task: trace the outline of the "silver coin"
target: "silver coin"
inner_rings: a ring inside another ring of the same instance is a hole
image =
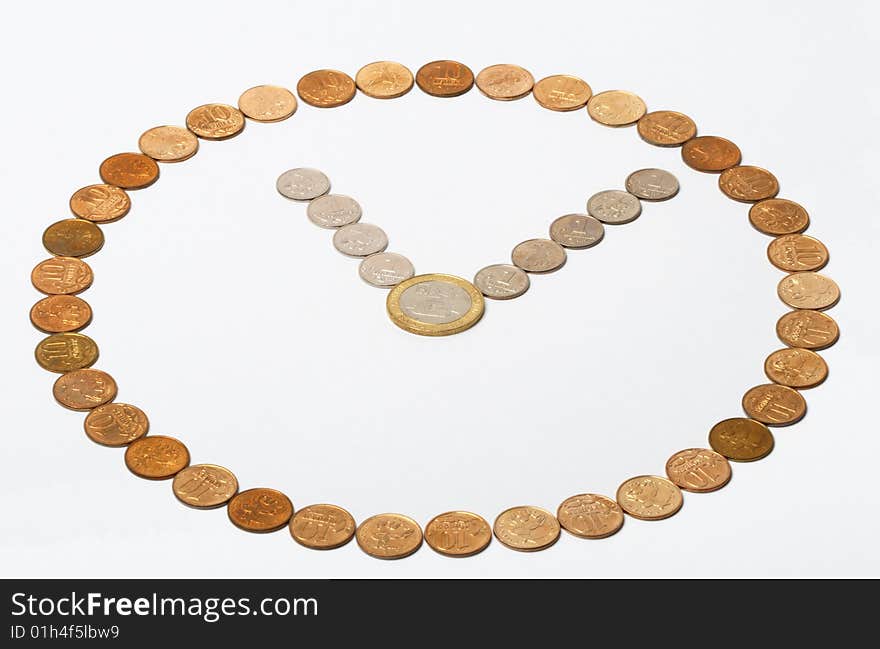
[[[552,240],[565,247],[578,249],[590,247],[598,243],[604,237],[604,227],[601,222],[591,216],[580,214],[569,214],[560,217],[553,221],[550,227],[550,236]]]
[[[564,248],[557,243],[547,239],[530,239],[519,244],[513,249],[512,256],[513,263],[524,271],[535,273],[545,273],[555,271],[565,263],[567,257]]]
[[[327,193],[330,188],[330,182],[327,176],[319,170],[308,168],[297,168],[286,171],[279,176],[276,182],[276,188],[283,196],[295,200],[304,201],[316,198]]]
[[[476,273],[474,280],[474,284],[483,295],[490,298],[500,300],[510,299],[520,296],[528,290],[530,283],[528,275],[521,269],[516,266],[507,264],[496,264],[485,267]]]
[[[397,253],[381,252],[366,257],[359,266],[359,276],[370,284],[377,287],[392,287],[413,276],[415,271],[411,262],[405,257]]]
[[[590,215],[606,224],[622,224],[630,222],[637,218],[641,212],[641,205],[639,199],[626,191],[616,190],[605,190],[593,195],[587,202],[587,210]]]
[[[434,280],[430,280],[412,285],[404,290],[399,297],[398,303],[404,314],[418,321],[430,324],[445,324],[456,321],[466,315],[472,305],[471,297],[466,290],[452,283]]]
[[[641,199],[653,201],[661,201],[670,199],[678,193],[680,187],[677,178],[669,172],[661,169],[653,168],[647,168],[635,171],[628,176],[625,182],[625,187],[628,192]]]
[[[353,223],[342,227],[333,234],[333,244],[338,251],[345,255],[357,257],[365,257],[385,250],[388,244],[387,234],[377,226],[365,223]]]
[[[351,197],[338,194],[329,194],[316,198],[310,202],[307,209],[307,215],[310,220],[317,225],[324,228],[338,228],[356,222],[361,218],[362,212],[361,206]]]

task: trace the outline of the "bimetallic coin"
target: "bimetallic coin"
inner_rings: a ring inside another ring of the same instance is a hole
[[[534,79],[530,72],[519,66],[510,64],[496,64],[483,69],[476,77],[476,85],[483,94],[491,99],[505,101],[516,100],[530,93],[534,85]]]
[[[567,256],[564,248],[554,241],[546,239],[531,239],[520,243],[513,249],[511,257],[513,264],[525,271],[532,273],[549,273],[561,268],[566,262]]]
[[[90,439],[99,444],[112,447],[124,446],[147,434],[149,427],[149,423],[144,411],[132,405],[123,403],[109,403],[95,408],[89,412],[84,421],[85,432]]]
[[[423,534],[417,522],[403,514],[387,513],[374,516],[362,522],[356,531],[356,537],[359,547],[370,556],[382,559],[399,559],[410,555],[417,551],[422,544]]]
[[[766,170],[757,166],[739,165],[724,170],[720,175],[718,181],[720,190],[730,198],[737,201],[750,203],[772,198],[779,192],[779,183],[773,174]]]
[[[749,209],[749,220],[756,229],[766,234],[775,236],[798,233],[806,229],[809,224],[809,217],[807,211],[800,205],[787,199],[771,198],[756,203]]]
[[[638,198],[626,191],[614,190],[605,190],[595,194],[587,201],[587,210],[589,214],[603,223],[616,225],[628,223],[636,219],[641,213],[641,204]]]
[[[377,226],[365,223],[353,223],[342,227],[335,232],[332,240],[335,248],[344,255],[356,257],[365,257],[385,250],[388,244],[388,238],[385,232]]]
[[[320,550],[328,550],[337,548],[346,544],[353,538],[356,528],[355,520],[349,512],[342,508],[331,504],[317,504],[304,507],[295,513],[290,522],[289,527],[291,535],[296,542],[308,548]]]
[[[492,533],[488,522],[479,515],[464,511],[452,511],[435,516],[425,527],[425,540],[432,549],[441,554],[452,557],[467,557],[475,555],[485,549],[491,541]]]
[[[33,306],[30,312],[30,318],[33,325],[37,328],[47,333],[60,333],[76,331],[85,327],[91,321],[92,315],[91,309],[87,302],[78,297],[65,295],[53,295],[42,299]]]
[[[793,388],[803,389],[817,386],[827,378],[828,368],[823,358],[814,352],[806,349],[794,348],[785,348],[772,352],[765,361],[764,368],[766,376],[773,382]]]
[[[474,84],[474,76],[469,67],[459,62],[450,60],[438,60],[426,64],[419,69],[416,74],[416,82],[422,91],[432,96],[445,98],[459,96],[469,91]]]
[[[834,306],[840,298],[840,291],[836,283],[826,276],[813,272],[798,272],[785,276],[779,283],[777,289],[778,295],[783,302],[792,308],[803,309],[823,310]]]
[[[683,502],[683,497],[679,487],[669,480],[661,477],[649,475],[642,475],[630,479],[621,484],[616,495],[617,502],[626,513],[641,520],[659,520],[667,518],[675,514],[681,509]]]
[[[114,379],[107,373],[99,370],[89,368],[76,370],[61,375],[55,382],[53,386],[53,396],[63,406],[73,410],[89,410],[114,400],[117,393],[117,385]]]
[[[107,184],[97,184],[84,187],[76,191],[70,198],[69,205],[72,212],[77,217],[98,223],[108,223],[122,218],[129,212],[131,205],[129,196],[123,189]]]
[[[144,132],[139,138],[138,145],[141,152],[157,161],[168,162],[177,162],[189,159],[198,152],[198,139],[192,132],[185,128],[165,125],[152,128]]]
[[[356,74],[355,81],[357,88],[370,97],[381,99],[390,99],[399,97],[409,92],[414,84],[414,78],[409,69],[399,63],[388,61],[378,61],[362,67]]]
[[[792,424],[800,420],[806,414],[806,403],[802,395],[794,389],[779,384],[764,384],[752,388],[745,393],[742,400],[742,408],[750,418],[767,425],[783,426]]]
[[[822,242],[810,236],[799,234],[782,235],[772,240],[768,246],[767,252],[768,258],[773,265],[780,269],[788,272],[811,271],[820,269],[827,264],[829,257],[828,250]]]
[[[512,299],[525,293],[531,284],[527,274],[518,267],[508,264],[495,264],[483,268],[475,275],[474,284],[484,296],[498,300]]]
[[[709,434],[709,443],[714,451],[731,460],[742,462],[755,461],[767,456],[772,450],[774,446],[774,438],[767,426],[755,420],[746,418],[729,418],[721,421],[712,427]]]
[[[207,104],[197,107],[189,112],[186,118],[186,127],[200,138],[211,140],[224,140],[239,134],[245,128],[245,119],[243,114],[234,107],[224,104]]]
[[[318,197],[311,201],[307,208],[307,216],[312,222],[320,227],[331,229],[340,227],[356,222],[362,217],[362,207],[351,197],[339,194],[327,194]]]
[[[785,314],[779,319],[776,325],[776,333],[780,340],[788,346],[816,350],[825,348],[834,344],[839,336],[839,329],[837,323],[828,315],[819,311],[807,310],[796,310]]]
[[[533,90],[534,99],[543,107],[555,111],[570,111],[579,109],[584,107],[592,95],[592,91],[589,85],[581,79],[571,75],[554,75],[544,78],[535,83]]]
[[[62,373],[89,367],[95,363],[99,354],[97,344],[88,336],[78,333],[55,333],[40,341],[35,350],[35,357],[39,365],[48,371]]]
[[[109,157],[102,162],[99,168],[99,174],[103,182],[123,189],[132,190],[144,188],[154,183],[159,178],[159,167],[155,160],[140,153],[121,153]]]
[[[688,140],[682,147],[682,159],[688,166],[698,171],[713,173],[717,173],[739,164],[741,160],[741,152],[735,144],[723,138],[715,136],[699,136]]]
[[[697,130],[696,124],[686,115],[675,111],[664,110],[647,113],[637,122],[637,130],[641,138],[647,142],[656,146],[670,147],[679,146],[696,136]]]
[[[93,283],[93,271],[86,263],[79,259],[70,257],[53,257],[37,264],[31,274],[31,280],[34,287],[38,290],[49,295],[72,295],[86,290]]]
[[[388,295],[386,305],[389,316],[396,325],[409,332],[421,335],[439,336],[456,334],[472,327],[483,316],[484,302],[482,295],[470,282],[454,276],[441,274],[428,274],[410,278],[397,285]]]
[[[623,512],[618,504],[613,500],[604,496],[595,494],[580,494],[568,498],[560,504],[557,513],[557,517],[562,527],[572,534],[581,538],[598,539],[609,537],[620,530],[624,522]]]
[[[549,231],[551,240],[567,248],[581,249],[590,247],[600,242],[604,235],[604,227],[601,222],[592,216],[581,214],[567,214],[556,219],[552,222]]]
[[[295,95],[285,88],[272,85],[260,85],[247,90],[239,97],[238,104],[239,110],[248,118],[261,122],[276,122],[284,120],[293,115],[297,108],[297,101]]]
[[[381,288],[386,288],[394,286],[414,276],[414,268],[411,262],[405,257],[399,254],[391,252],[381,252],[366,257],[359,266],[359,276],[370,285]]]
[[[127,468],[136,475],[145,479],[160,480],[170,478],[189,465],[190,457],[188,450],[184,444],[175,438],[159,435],[142,437],[129,444],[125,450],[124,459]]]
[[[232,472],[225,468],[214,464],[199,464],[190,466],[179,471],[174,477],[172,488],[174,495],[185,505],[200,509],[209,509],[219,507],[227,503],[238,492],[238,481]]]
[[[730,465],[726,458],[718,453],[708,449],[698,448],[692,448],[680,451],[671,456],[666,464],[666,473],[670,480],[682,489],[693,492],[702,493],[715,491],[725,486],[731,478],[732,474]]]
[[[44,231],[42,239],[44,247],[54,255],[66,257],[87,257],[100,250],[104,243],[104,235],[100,228],[92,222],[84,219],[75,218],[62,220],[52,224]]]
[[[592,96],[587,103],[587,111],[592,119],[604,125],[615,127],[627,126],[636,123],[645,115],[647,109],[645,103],[639,96],[627,91],[619,90],[611,90],[602,92]]]
[[[626,178],[625,185],[626,191],[640,199],[652,201],[662,201],[667,200],[675,196],[680,188],[677,178],[669,172],[661,169],[653,168],[648,168],[634,171]]]
[[[518,506],[503,511],[496,519],[493,526],[494,534],[502,544],[512,549],[520,551],[537,551],[545,549],[553,545],[559,539],[561,527],[558,521],[551,513],[541,508],[529,506]]]
[[[289,498],[279,491],[268,488],[253,488],[236,494],[229,502],[227,508],[228,517],[235,526],[243,530],[256,533],[266,533],[278,530],[286,526],[289,522],[294,512],[293,506]]]
[[[299,201],[308,201],[326,194],[330,188],[330,180],[324,173],[316,169],[308,168],[295,168],[283,172],[276,181],[276,189],[285,197]]]
[[[297,84],[297,93],[303,101],[310,105],[321,108],[329,108],[341,106],[351,101],[355,97],[356,89],[354,80],[343,72],[336,70],[324,69],[311,72],[303,76]]]

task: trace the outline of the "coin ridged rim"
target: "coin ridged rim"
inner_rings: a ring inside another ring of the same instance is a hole
[[[556,517],[562,529],[574,536],[581,539],[596,540],[606,539],[618,533],[623,527],[625,523],[625,519],[624,510],[616,500],[602,494],[590,493],[578,493],[564,499],[557,508]],[[562,515],[562,507],[572,499],[585,497],[600,498],[614,504],[620,511],[620,521],[618,525],[605,533],[594,535],[584,534],[568,526],[565,521]]]
[[[392,561],[405,558],[412,555],[420,549],[424,542],[424,532],[418,522],[406,515],[393,512],[386,512],[371,516],[366,519],[356,526],[354,537],[359,548],[366,554],[371,557],[383,560]],[[404,519],[418,530],[419,534],[419,539],[417,544],[412,548],[406,552],[398,555],[383,555],[372,552],[365,547],[361,542],[359,534],[360,530],[373,520],[384,517],[394,517]]]
[[[453,510],[441,513],[431,518],[424,528],[423,535],[425,543],[433,550],[441,555],[454,558],[466,558],[471,557],[485,550],[490,545],[493,536],[492,527],[485,518],[476,513],[464,510]],[[429,528],[434,522],[442,517],[456,515],[464,517],[472,517],[482,522],[486,527],[489,532],[484,543],[475,549],[468,552],[462,553],[449,552],[431,543],[428,533]]]
[[[628,478],[621,483],[615,493],[615,499],[622,511],[636,519],[646,521],[655,521],[664,520],[671,517],[676,514],[682,509],[684,502],[682,491],[673,481],[666,477],[650,474],[644,474]],[[658,516],[646,516],[629,511],[625,505],[621,502],[621,492],[625,485],[633,481],[648,478],[668,483],[679,493],[678,506],[670,511]]]
[[[301,546],[311,550],[326,551],[340,548],[350,543],[355,536],[358,526],[357,522],[353,515],[347,510],[341,506],[330,503],[314,503],[302,507],[293,514],[288,522],[288,526],[291,538]],[[344,540],[334,544],[320,546],[307,544],[299,539],[294,532],[293,526],[297,517],[308,510],[317,507],[331,507],[339,510],[350,519],[353,525],[351,532]]]
[[[561,537],[562,526],[554,514],[543,508],[531,505],[517,505],[506,509],[497,515],[492,525],[492,531],[493,535],[503,546],[518,552],[530,553],[545,550],[551,547],[557,543]],[[537,510],[547,515],[550,519],[556,523],[556,535],[550,540],[540,546],[532,547],[519,547],[506,543],[498,532],[498,524],[502,517],[509,512],[521,509]]]
[[[431,336],[442,336],[455,334],[467,330],[479,321],[485,311],[485,301],[481,292],[470,282],[462,278],[452,275],[435,273],[417,275],[401,282],[391,289],[386,300],[386,307],[392,322],[406,331],[420,335]],[[471,299],[471,305],[467,312],[459,318],[448,323],[437,324],[427,323],[412,318],[404,313],[399,304],[400,297],[409,287],[429,281],[435,281],[453,284],[466,291]]]

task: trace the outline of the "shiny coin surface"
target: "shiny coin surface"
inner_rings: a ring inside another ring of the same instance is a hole
[[[53,396],[61,405],[74,410],[90,410],[113,400],[117,393],[117,383],[108,373],[90,368],[77,370],[63,374],[56,380],[53,386]]]
[[[486,96],[492,99],[506,101],[522,98],[531,92],[534,85],[534,78],[528,71],[519,66],[511,64],[496,64],[483,69],[476,77],[476,84],[479,90]]]
[[[242,112],[235,108],[225,104],[214,103],[199,106],[189,112],[186,118],[186,127],[198,137],[209,140],[224,140],[239,134],[245,128],[245,118]]]
[[[730,464],[725,457],[712,450],[700,448],[693,448],[680,451],[671,456],[666,464],[666,473],[670,480],[680,488],[688,491],[701,493],[714,491],[723,487],[728,483],[732,475]]]
[[[549,231],[551,240],[567,248],[581,249],[590,247],[600,242],[604,235],[604,227],[601,222],[592,216],[581,214],[567,214],[556,219],[552,222]]]
[[[556,111],[570,111],[579,109],[584,107],[592,95],[592,91],[589,85],[583,80],[577,77],[568,75],[551,75],[536,82],[533,88],[533,95],[535,99],[542,107]]]
[[[140,437],[127,446],[124,457],[126,467],[137,476],[148,479],[159,480],[170,478],[189,465],[190,457],[188,450],[184,444],[175,438],[159,435]]]
[[[154,183],[159,178],[159,168],[157,163],[151,158],[140,153],[119,153],[104,160],[99,167],[99,173],[103,182],[123,189],[132,190],[144,188]]]
[[[553,545],[559,538],[561,529],[559,523],[553,514],[541,508],[529,506],[518,506],[503,511],[496,519],[493,526],[494,534],[502,544],[512,549],[520,551],[536,551],[545,549]]]
[[[353,538],[356,528],[355,520],[349,512],[342,508],[331,504],[317,504],[304,507],[295,513],[290,522],[289,527],[291,535],[296,542],[311,549],[326,550],[338,548],[346,544]]]
[[[344,72],[328,69],[323,69],[311,72],[303,76],[297,84],[297,93],[303,101],[310,105],[321,108],[328,108],[337,107],[348,103],[355,97],[356,87],[354,80]]]
[[[438,97],[456,97],[469,91],[474,84],[474,76],[469,67],[459,62],[450,60],[438,60],[426,64],[419,69],[416,74],[416,82],[421,90],[430,95]]]
[[[612,90],[602,92],[592,96],[587,103],[587,111],[592,119],[604,125],[616,127],[627,126],[635,123],[645,115],[647,109],[644,101],[636,94],[621,90]]]
[[[212,464],[199,464],[190,466],[179,471],[174,477],[172,488],[174,495],[184,504],[194,508],[205,509],[215,508],[225,504],[238,492],[238,481],[232,472],[224,467]]]
[[[260,85],[247,90],[239,97],[238,104],[239,110],[248,118],[261,122],[276,122],[284,120],[292,116],[297,108],[297,101],[295,95],[288,89],[272,85]]]
[[[51,225],[44,231],[42,239],[44,247],[50,252],[55,255],[67,257],[84,257],[89,256],[100,250],[104,243],[104,235],[100,228],[91,221],[76,218],[61,220]]]
[[[377,226],[365,223],[353,223],[342,227],[335,232],[332,240],[335,248],[344,255],[356,257],[365,257],[385,250],[388,244],[388,238],[385,232]]]
[[[786,199],[772,198],[755,203],[749,210],[749,220],[756,229],[766,234],[775,236],[798,233],[806,229],[809,224],[809,217],[807,211],[799,204]]]
[[[88,303],[78,297],[66,295],[53,295],[42,299],[31,308],[30,317],[32,324],[42,331],[49,333],[59,333],[76,331],[88,325],[92,317],[92,311]]]
[[[840,298],[840,291],[837,285],[832,279],[815,272],[798,272],[786,276],[779,283],[777,289],[778,296],[787,305],[797,309],[805,309],[822,310],[834,306]]]
[[[652,201],[660,201],[667,200],[675,196],[680,188],[677,178],[669,172],[661,169],[653,168],[648,168],[634,171],[626,178],[625,185],[627,191],[640,199]]]
[[[392,513],[386,513],[371,517],[362,522],[356,531],[356,537],[359,547],[370,556],[383,559],[399,559],[410,555],[417,551],[422,544],[423,536],[421,529],[416,521],[404,515]]]
[[[806,414],[806,403],[803,397],[798,391],[786,386],[775,384],[765,384],[753,387],[745,393],[742,400],[742,408],[750,418],[767,425],[783,426],[792,424],[800,420]]]
[[[714,451],[731,460],[743,462],[758,460],[768,455],[774,447],[774,438],[767,426],[760,422],[746,418],[731,418],[718,422],[709,432],[709,443]]]
[[[75,216],[97,223],[108,223],[122,218],[129,212],[131,205],[129,196],[123,189],[107,184],[97,184],[84,187],[76,191],[71,197],[69,203],[70,208]]]
[[[765,361],[764,368],[766,376],[773,382],[793,388],[803,389],[817,386],[827,378],[828,372],[828,366],[822,357],[810,350],[799,348],[785,348],[772,352]]]
[[[138,145],[141,152],[157,161],[168,162],[178,162],[191,158],[199,149],[198,139],[192,132],[185,128],[165,125],[152,128],[144,132],[139,138]]]
[[[641,213],[641,204],[638,198],[626,191],[614,190],[605,190],[592,195],[587,203],[587,210],[591,216],[606,224],[624,224],[635,220]]]
[[[269,488],[253,488],[236,494],[229,502],[227,508],[228,517],[235,526],[246,531],[258,533],[266,533],[278,530],[286,526],[293,515],[293,504],[287,496],[279,491]]]
[[[772,240],[768,246],[767,252],[768,258],[773,265],[780,269],[788,272],[811,271],[820,269],[827,264],[829,257],[828,250],[822,242],[810,236],[799,234],[782,235]]]
[[[566,262],[567,256],[564,248],[554,241],[546,239],[531,239],[520,243],[512,251],[511,259],[515,265],[525,271],[532,273],[549,273],[561,268]]]
[[[71,257],[54,257],[38,263],[32,271],[31,276],[32,283],[36,289],[49,295],[69,295],[81,292],[88,288],[93,283],[93,271],[83,260]]]
[[[736,201],[750,203],[772,198],[779,192],[779,183],[773,174],[765,169],[755,166],[739,165],[724,170],[719,177],[719,187],[724,194]]]
[[[670,147],[679,146],[696,136],[697,130],[696,124],[688,116],[676,111],[663,110],[647,113],[637,122],[637,130],[641,138],[647,142],[656,146]]]
[[[605,538],[614,534],[621,529],[624,522],[623,512],[617,502],[605,496],[594,494],[580,494],[568,498],[560,504],[557,513],[557,517],[562,527],[571,533],[581,538],[598,539]]]
[[[681,509],[683,502],[683,497],[678,486],[666,478],[649,475],[642,475],[630,479],[621,484],[616,495],[617,502],[626,513],[641,520],[659,520],[667,518],[675,514]]]
[[[510,264],[495,264],[483,268],[475,275],[474,284],[479,291],[486,297],[498,300],[512,299],[523,294],[528,290],[530,283],[528,276],[522,269]]]
[[[463,279],[454,276],[441,274],[427,274],[410,278],[398,284],[389,294],[386,301],[387,310],[390,318],[399,327],[409,332],[421,335],[436,336],[456,334],[472,327],[482,317],[484,309],[484,298],[475,286]]]
[[[318,197],[311,201],[307,208],[307,217],[315,224],[321,227],[330,229],[344,226],[358,221],[362,215],[362,209],[358,202],[349,196],[338,194],[328,194]]]
[[[834,344],[839,336],[839,328],[834,319],[822,312],[810,310],[796,310],[785,314],[779,319],[776,325],[776,334],[784,344],[794,347],[817,350],[826,348]]]
[[[359,276],[370,285],[381,288],[386,288],[394,286],[405,280],[413,277],[415,271],[411,262],[405,256],[391,252],[381,252],[366,257],[359,266]]]
[[[284,196],[293,200],[304,201],[312,200],[327,193],[330,188],[330,180],[324,173],[316,169],[308,168],[295,168],[283,172],[276,181],[276,189]]]
[[[355,82],[358,89],[368,96],[380,99],[390,99],[399,97],[409,92],[414,84],[414,78],[409,69],[399,63],[388,61],[378,61],[366,65],[357,72]]]
[[[688,140],[682,147],[682,159],[688,166],[698,171],[713,173],[717,173],[739,164],[741,160],[741,153],[739,148],[733,143],[723,138],[715,136],[699,136]]]
[[[463,511],[452,511],[435,516],[425,527],[425,540],[432,549],[443,555],[455,557],[466,557],[475,555],[485,549],[491,541],[492,533],[488,522],[482,517],[474,513]]]
[[[35,358],[41,367],[49,371],[62,373],[89,367],[95,363],[99,354],[97,344],[88,336],[78,333],[56,333],[47,337],[38,343],[35,352]]]
[[[145,435],[149,429],[149,422],[144,412],[135,406],[128,404],[114,402],[99,406],[90,411],[85,420],[84,426],[87,436],[93,441],[99,444],[112,447],[124,446]]]

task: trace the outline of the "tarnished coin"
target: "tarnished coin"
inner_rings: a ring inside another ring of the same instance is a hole
[[[342,227],[335,232],[332,240],[335,248],[343,254],[355,257],[365,257],[385,250],[388,244],[388,238],[385,232],[377,226],[365,223],[353,223]]]
[[[675,514],[681,509],[683,502],[683,497],[678,486],[669,480],[658,476],[644,475],[626,480],[618,489],[616,496],[617,502],[625,512],[634,517],[643,520],[659,520],[667,518]]]
[[[613,535],[620,530],[624,522],[623,512],[618,504],[613,500],[604,496],[595,494],[580,494],[568,498],[560,504],[557,513],[557,517],[561,526],[569,532],[581,538],[600,539]]]
[[[734,200],[741,202],[756,202],[774,197],[779,192],[779,183],[773,174],[765,169],[755,166],[739,165],[724,170],[719,177],[719,187],[723,193]]]
[[[578,77],[567,75],[554,75],[543,78],[534,84],[533,95],[536,100],[542,107],[556,111],[570,111],[579,109],[584,107],[592,95],[592,91],[589,85]]]
[[[140,153],[121,153],[109,157],[102,162],[99,168],[99,175],[105,183],[124,189],[133,190],[144,188],[154,183],[159,178],[159,167],[155,160]]]
[[[230,105],[215,103],[198,106],[189,112],[186,118],[186,127],[198,137],[209,140],[224,140],[239,134],[245,128],[245,119],[243,113]]]
[[[92,315],[91,309],[87,302],[78,297],[66,295],[53,295],[42,299],[33,306],[30,312],[30,318],[33,325],[42,331],[49,333],[59,333],[76,331],[85,327],[91,321]]]
[[[827,264],[829,257],[828,250],[822,242],[810,236],[799,234],[782,235],[772,240],[768,246],[767,253],[770,262],[779,269],[790,272],[805,271],[812,271],[820,269]]]
[[[104,243],[104,235],[100,228],[92,222],[84,219],[76,218],[72,219],[65,219],[52,224],[44,231],[42,239],[44,247],[50,252],[55,255],[67,257],[87,257],[100,250]]]
[[[124,456],[126,467],[137,476],[147,479],[160,480],[170,478],[189,465],[190,457],[188,450],[184,444],[175,438],[161,435],[140,437],[127,446]]]
[[[774,447],[774,438],[767,426],[760,422],[746,418],[731,418],[720,421],[711,428],[709,435],[709,443],[714,451],[731,460],[743,462],[759,460],[768,455]]]
[[[225,468],[214,464],[199,464],[190,466],[179,471],[174,477],[172,488],[174,495],[184,504],[195,508],[206,509],[219,507],[227,503],[238,491],[238,481],[232,472]]]
[[[530,283],[528,276],[522,269],[510,264],[495,264],[483,268],[475,275],[474,284],[484,296],[498,300],[512,299],[523,294],[528,290]]]
[[[626,178],[625,185],[627,191],[640,199],[652,201],[662,201],[667,200],[675,196],[680,188],[677,178],[669,172],[659,168],[647,168],[633,172]]]
[[[817,386],[827,378],[828,372],[828,366],[822,357],[810,350],[799,348],[785,348],[772,352],[767,358],[764,365],[765,373],[770,380],[776,383],[794,388],[803,389]]]
[[[287,496],[279,491],[269,488],[253,488],[236,494],[229,502],[227,508],[228,517],[235,526],[246,531],[258,533],[266,533],[275,531],[287,526],[294,512],[293,504]]]
[[[492,533],[488,522],[482,517],[474,513],[463,511],[452,511],[435,516],[425,527],[425,540],[432,549],[443,555],[454,557],[466,557],[475,555],[485,549],[491,541]]]
[[[86,290],[93,283],[93,271],[83,260],[71,257],[53,257],[37,264],[31,274],[31,280],[34,287],[38,290],[49,295],[72,295]]]
[[[247,90],[239,97],[238,104],[239,110],[248,118],[261,122],[276,122],[284,120],[293,115],[297,108],[297,101],[295,95],[288,89],[272,85],[260,85]]]
[[[514,264],[523,270],[532,273],[549,273],[561,268],[566,262],[567,256],[564,248],[554,241],[546,239],[531,239],[520,243],[513,249],[511,257]]]
[[[615,127],[626,126],[636,123],[645,115],[647,109],[644,101],[636,94],[621,90],[612,90],[602,92],[592,96],[587,103],[587,111],[592,119],[604,125]]]
[[[386,305],[389,316],[396,325],[409,332],[421,335],[439,336],[456,334],[472,327],[482,317],[484,309],[484,300],[480,292],[470,283],[458,277],[442,274],[428,274],[410,278],[399,283],[388,295]]]
[[[357,72],[355,82],[358,89],[368,96],[380,99],[390,99],[399,97],[409,92],[414,84],[414,78],[409,69],[399,63],[388,61],[378,61],[366,65]]]
[[[698,171],[713,173],[717,173],[739,164],[741,160],[741,151],[733,142],[717,136],[699,136],[691,139],[684,143],[681,153],[683,161],[692,168]]]
[[[587,201],[587,210],[589,214],[603,223],[612,224],[624,224],[635,220],[641,213],[641,204],[638,198],[626,191],[614,190],[605,190],[595,194]]]
[[[405,256],[392,252],[381,252],[366,257],[359,266],[359,276],[370,285],[381,288],[386,288],[394,286],[412,277],[415,271],[411,262]]]
[[[459,62],[451,60],[438,60],[426,64],[419,69],[416,74],[416,82],[422,91],[430,95],[438,97],[456,97],[469,91],[474,84],[474,76],[469,67]]]
[[[701,493],[714,491],[721,488],[727,484],[731,478],[732,474],[730,465],[726,458],[718,453],[708,449],[698,448],[693,448],[680,451],[671,456],[666,464],[666,473],[670,480],[680,488],[688,491]]]
[[[311,72],[303,76],[297,84],[297,92],[300,98],[309,105],[321,108],[328,108],[337,107],[348,103],[354,98],[356,91],[355,81],[342,71],[327,69],[323,69]]]
[[[330,504],[317,504],[304,507],[295,513],[290,522],[289,527],[291,535],[296,542],[311,549],[326,550],[338,548],[348,543],[354,537],[356,526],[355,521],[351,514],[343,508]]]
[[[837,285],[832,279],[815,272],[797,272],[786,276],[778,284],[777,291],[780,298],[786,305],[799,309],[823,310],[834,306],[840,298],[840,291]]]
[[[86,417],[84,423],[85,432],[90,439],[99,444],[112,447],[124,446],[145,435],[149,429],[149,420],[141,409],[129,404],[114,402],[99,406],[90,411]]]
[[[809,224],[809,217],[807,211],[799,204],[786,199],[772,198],[755,203],[749,210],[749,220],[756,229],[766,234],[775,236],[798,233],[806,229]]]
[[[295,168],[283,172],[276,181],[276,189],[284,196],[291,199],[301,201],[309,201],[327,193],[330,188],[330,180],[324,173],[316,169],[308,168]]]
[[[358,221],[362,215],[362,209],[358,202],[349,196],[338,194],[328,194],[318,197],[311,201],[307,208],[307,217],[315,224],[321,227],[330,229],[344,226]]]
[[[95,363],[99,354],[97,345],[94,340],[84,334],[76,333],[55,333],[43,339],[36,347],[35,356],[37,362],[42,368],[52,372],[62,373],[89,367]]]
[[[776,334],[782,342],[789,346],[816,350],[823,349],[832,345],[836,342],[839,336],[839,329],[837,324],[831,317],[824,313],[812,310],[796,310],[785,314],[779,319],[776,325]]]
[[[53,386],[53,396],[61,405],[74,410],[90,410],[113,400],[117,393],[117,385],[114,379],[107,373],[99,370],[89,368],[76,370],[61,375],[55,382]]]
[[[522,98],[531,92],[534,85],[534,78],[528,71],[519,66],[511,64],[496,64],[483,69],[476,77],[476,85],[483,94],[491,99],[506,101]]]
[[[356,537],[359,547],[370,556],[383,559],[398,559],[406,557],[417,551],[422,544],[423,534],[417,522],[403,514],[387,513],[373,516],[362,522],[356,531]]]
[[[77,217],[98,223],[108,223],[122,218],[129,212],[131,205],[129,196],[123,189],[107,184],[97,184],[84,187],[76,191],[70,198],[69,205],[72,212]]]
[[[198,139],[190,130],[181,127],[165,125],[152,128],[144,132],[139,138],[138,145],[141,152],[157,161],[170,162],[178,162],[191,158],[199,149]]]
[[[647,113],[637,122],[637,131],[642,139],[653,145],[666,147],[679,146],[696,136],[697,128],[693,120],[686,115],[675,111],[663,110]]]
[[[493,527],[494,534],[502,544],[512,549],[520,551],[536,551],[545,549],[553,545],[559,538],[561,529],[558,521],[551,513],[541,508],[530,506],[518,506],[503,511],[495,520]]]
[[[750,418],[767,425],[783,426],[792,424],[800,420],[806,414],[806,403],[803,397],[798,391],[786,386],[775,384],[763,384],[752,388],[745,393],[742,400],[742,406],[745,412]]]
[[[552,222],[549,231],[551,239],[564,247],[576,249],[588,248],[600,242],[604,235],[604,227],[601,222],[592,216],[581,214],[567,214],[556,219]]]

